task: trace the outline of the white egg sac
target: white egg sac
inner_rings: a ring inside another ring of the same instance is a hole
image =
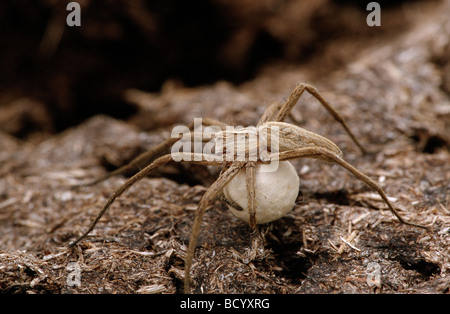
[[[261,171],[262,165],[258,164],[256,168],[256,223],[261,224],[277,220],[282,217],[294,207],[299,191],[300,181],[297,172],[291,163],[287,161],[280,161],[276,171],[267,172]],[[223,189],[223,193],[228,202],[228,206],[235,216],[245,221],[249,222],[248,201],[246,182],[246,170],[244,166],[237,174]],[[229,205],[234,203],[234,206]]]

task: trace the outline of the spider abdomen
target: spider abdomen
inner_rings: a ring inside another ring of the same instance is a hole
[[[287,161],[280,161],[276,171],[268,172],[262,171],[261,163],[256,166],[256,186],[255,190],[256,200],[256,223],[261,224],[277,220],[284,216],[294,207],[299,191],[300,181],[297,172],[291,163]],[[228,202],[228,206],[235,216],[245,221],[249,222],[248,201],[246,183],[246,171],[244,167],[223,189],[223,193]],[[229,205],[236,204],[237,206]]]

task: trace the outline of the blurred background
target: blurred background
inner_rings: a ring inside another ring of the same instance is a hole
[[[323,75],[342,66],[359,50],[370,42],[388,38],[408,28],[414,18],[405,8],[413,5],[418,12],[422,3],[438,3],[438,0],[418,1],[380,1],[382,27],[368,27],[366,23],[368,1],[352,0],[205,0],[187,1],[165,0],[78,0],[81,7],[81,27],[69,27],[66,23],[68,1],[50,0],[1,0],[0,8],[0,130],[21,139],[38,141],[78,124],[99,112],[124,120],[137,112],[136,106],[125,99],[122,93],[130,88],[157,93],[168,79],[173,80],[184,86],[197,86],[225,80],[233,84],[240,84],[255,77],[263,68],[275,63],[296,64],[313,64],[317,75]]]

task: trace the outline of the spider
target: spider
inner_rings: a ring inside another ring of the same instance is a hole
[[[250,144],[246,147],[244,158],[240,160],[224,160],[219,153],[203,153],[179,152],[163,155],[165,151],[177,142],[180,137],[170,138],[139,156],[128,164],[89,183],[84,186],[98,183],[114,175],[124,173],[145,165],[142,169],[116,189],[97,216],[86,231],[68,246],[72,247],[89,234],[102,216],[110,207],[114,201],[132,186],[150,173],[171,161],[178,160],[196,164],[222,166],[223,168],[217,180],[209,187],[200,200],[196,211],[185,262],[184,292],[189,294],[190,288],[190,269],[192,265],[198,237],[203,216],[210,202],[217,198],[224,200],[233,212],[240,218],[247,221],[252,230],[256,230],[258,224],[269,222],[280,218],[295,205],[295,200],[298,194],[298,176],[288,160],[299,158],[315,158],[340,165],[379,194],[386,205],[402,224],[427,229],[427,227],[404,220],[391,203],[384,191],[376,182],[344,160],[341,150],[330,140],[315,133],[283,121],[290,115],[291,111],[305,91],[317,99],[320,103],[342,126],[364,155],[366,152],[351,131],[344,120],[335,110],[320,94],[316,88],[308,84],[299,83],[284,102],[275,102],[266,109],[253,130],[269,133],[276,130],[277,134],[276,142],[278,150],[274,151],[269,150],[267,155],[262,154],[256,160],[249,158],[251,149],[259,149],[262,142]],[[211,119],[202,119],[203,126],[216,126],[221,130],[214,135],[214,139],[219,145],[219,150],[223,139],[251,129],[247,128],[236,131],[227,131],[227,124]],[[270,198],[278,197],[274,193],[270,194],[272,183],[266,183],[273,180],[282,185],[283,181],[290,180],[294,183],[281,188],[293,192],[294,197],[280,197],[289,199],[285,202],[281,201],[271,202]],[[277,171],[262,173],[259,168],[271,162],[279,162]],[[259,195],[259,190],[269,190],[269,197]],[[190,123],[189,130],[194,130],[194,124]],[[230,142],[235,146],[243,143]],[[243,137],[248,139],[248,133]],[[242,188],[243,183],[247,189]],[[224,150],[229,149],[227,145]],[[241,197],[235,195],[240,193]],[[267,140],[265,144],[269,146]]]

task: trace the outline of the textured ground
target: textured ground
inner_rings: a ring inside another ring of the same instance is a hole
[[[178,81],[168,80],[157,94],[129,88],[122,96],[139,110],[125,121],[99,114],[64,132],[30,136],[27,140],[20,140],[5,129],[0,133],[0,291],[8,293],[178,293],[182,291],[184,259],[196,207],[202,195],[217,176],[218,169],[173,164],[144,179],[117,200],[90,235],[73,249],[67,249],[67,244],[87,228],[114,189],[125,180],[121,175],[88,188],[72,189],[71,185],[95,178],[123,164],[168,136],[174,124],[188,124],[195,117],[212,117],[233,125],[254,125],[265,108],[274,101],[286,98],[297,82],[307,82],[315,86],[345,118],[353,131],[370,153],[362,157],[342,129],[311,96],[305,94],[293,112],[295,122],[336,142],[343,151],[345,159],[382,185],[407,220],[429,226],[430,232],[401,225],[372,191],[339,166],[312,160],[299,160],[294,162],[301,179],[301,189],[294,209],[283,219],[258,228],[265,241],[256,241],[247,225],[239,220],[219,201],[212,203],[205,216],[192,270],[194,293],[449,293],[450,289],[450,41],[450,3],[444,0],[422,10],[408,27],[397,34],[359,41],[355,48],[344,38],[339,38],[306,64],[283,62],[269,63],[252,80],[236,85],[223,81],[198,87],[184,87]],[[45,123],[45,117],[29,98],[19,98],[14,105],[1,107],[11,126],[22,109],[35,121]],[[344,64],[327,72],[325,65],[334,59]]]

